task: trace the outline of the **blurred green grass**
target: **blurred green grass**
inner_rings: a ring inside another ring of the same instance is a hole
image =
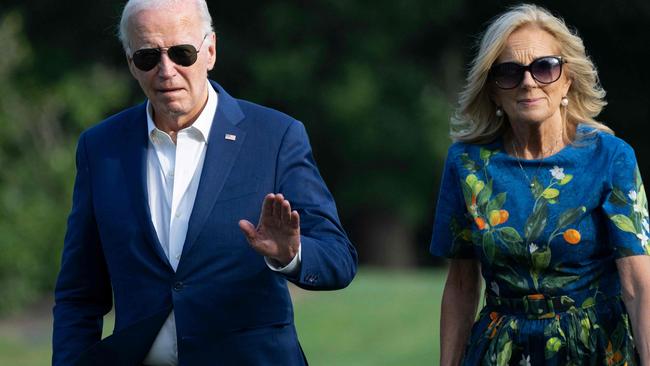
[[[431,365],[437,363],[439,348],[438,340],[439,306],[445,275],[445,271],[427,270],[391,271],[363,267],[350,286],[342,291],[328,292],[312,292],[292,288],[296,325],[301,343],[311,365],[357,366],[372,365]],[[0,365],[39,366],[50,364],[51,350],[51,319],[49,306],[42,307],[8,319],[0,320]],[[105,329],[106,334],[112,327],[112,320],[108,319]]]

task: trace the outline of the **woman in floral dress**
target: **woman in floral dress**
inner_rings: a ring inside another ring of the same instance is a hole
[[[605,104],[594,65],[586,55],[581,39],[567,28],[563,21],[535,5],[520,5],[499,16],[488,26],[471,67],[452,126],[453,145],[449,148],[436,214],[431,249],[432,254],[450,258],[450,267],[442,301],[441,328],[441,365],[650,365],[650,254],[647,199],[632,148],[595,119]],[[485,282],[485,304],[476,320],[475,316],[480,297],[481,274]]]

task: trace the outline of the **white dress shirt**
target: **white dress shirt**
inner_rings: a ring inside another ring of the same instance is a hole
[[[192,125],[178,131],[175,145],[169,135],[156,127],[152,117],[152,105],[147,103],[147,119],[149,139],[147,155],[147,180],[148,200],[152,222],[161,245],[173,269],[177,270],[186,236],[189,220],[197,193],[210,131],[218,105],[218,95],[208,83],[208,99],[203,111]],[[178,364],[178,350],[174,312],[172,311],[156,337],[149,352],[144,361],[144,365],[167,366],[174,366]],[[283,268],[276,268],[265,258],[267,265],[273,270],[292,275],[300,265],[301,247],[297,254],[289,265]]]

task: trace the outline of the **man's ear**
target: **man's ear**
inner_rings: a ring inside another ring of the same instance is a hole
[[[212,32],[210,36],[210,45],[208,48],[208,58],[209,56],[208,65],[208,71],[212,71],[214,67],[216,62],[217,54],[217,43],[218,39],[215,32]]]
[[[136,78],[136,70],[132,60],[128,55],[125,55],[125,56],[129,69],[130,72],[133,77]]]

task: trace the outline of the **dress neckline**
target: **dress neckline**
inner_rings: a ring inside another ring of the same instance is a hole
[[[499,148],[501,151],[501,155],[510,160],[517,161],[527,164],[534,163],[538,163],[540,164],[546,161],[554,160],[567,154],[576,149],[576,140],[573,141],[567,144],[561,149],[549,156],[542,158],[535,158],[531,159],[519,158],[513,155],[508,154],[505,147],[504,137],[501,134],[494,142],[494,146]],[[576,128],[576,135],[584,132],[589,127],[582,124],[578,124]]]
[[[536,158],[528,159],[515,156],[511,155],[507,152],[503,138],[501,135],[495,142],[495,146],[501,150],[502,155],[508,159],[515,161],[519,161],[523,163],[541,163],[545,161],[553,160],[566,154],[570,151],[575,148],[574,142],[569,143],[559,150],[552,154],[548,156],[541,158]]]

